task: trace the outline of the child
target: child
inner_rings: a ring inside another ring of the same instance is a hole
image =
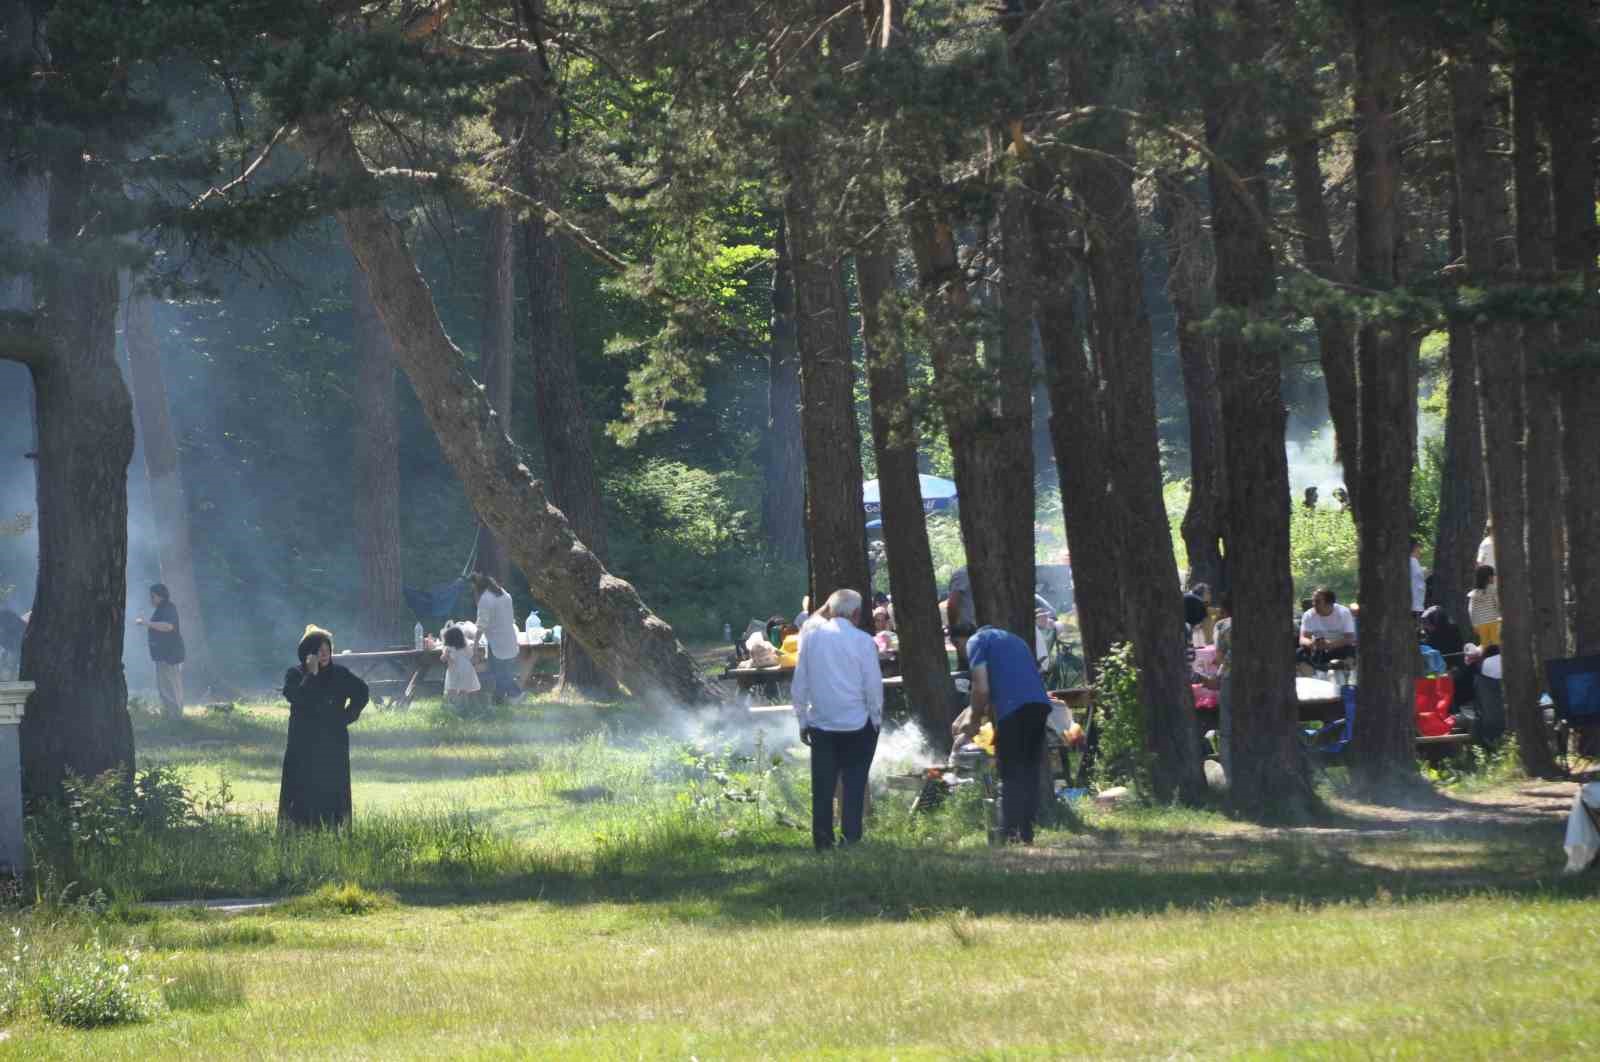
[[[476,702],[481,686],[464,633],[460,627],[450,626],[443,633],[444,648],[441,653],[441,659],[447,666],[444,688],[446,700],[468,707]]]
[[[1469,620],[1483,649],[1500,643],[1501,614],[1496,585],[1497,579],[1495,568],[1486,564],[1480,564],[1475,571],[1475,589],[1468,594]]]

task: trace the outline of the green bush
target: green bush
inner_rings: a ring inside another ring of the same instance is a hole
[[[137,971],[139,956],[138,951],[118,952],[105,950],[97,936],[91,943],[80,949],[40,965],[29,987],[40,1014],[49,1021],[76,1028],[89,1028],[145,1020],[158,1009],[155,998]]]
[[[391,893],[367,889],[359,884],[348,882],[326,884],[307,895],[296,898],[280,908],[285,913],[296,915],[318,915],[327,914],[364,915],[397,907],[396,897]]]
[[[1153,758],[1148,748],[1145,707],[1140,696],[1138,675],[1132,645],[1120,642],[1101,660],[1095,688],[1095,698],[1103,713],[1101,723],[1098,754],[1094,768],[1095,784],[1101,789],[1117,785],[1132,785],[1142,797],[1152,792]]]

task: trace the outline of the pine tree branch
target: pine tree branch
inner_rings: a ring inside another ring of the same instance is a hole
[[[457,186],[472,192],[506,198],[537,212],[546,225],[563,233],[588,255],[618,270],[627,270],[634,264],[609,249],[579,225],[552,208],[542,200],[512,187],[483,177],[454,175],[405,167],[386,167],[369,171],[374,178],[399,178],[422,184],[441,186]]]
[[[220,196],[226,198],[233,189],[248,182],[289,130],[289,125],[282,125],[275,131],[267,144],[257,156],[238,176],[221,187],[213,186],[191,203],[189,209],[198,209],[211,199]]]

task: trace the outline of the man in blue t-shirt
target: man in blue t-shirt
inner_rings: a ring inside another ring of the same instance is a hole
[[[950,629],[951,640],[958,650],[964,650],[970,666],[972,720],[975,725],[987,717],[995,720],[995,747],[1002,784],[1001,802],[1002,824],[1008,842],[1032,844],[1034,823],[1039,810],[1040,778],[1046,723],[1050,710],[1048,695],[1040,678],[1031,645],[1008,631],[987,626],[974,630],[970,624],[957,624]]]

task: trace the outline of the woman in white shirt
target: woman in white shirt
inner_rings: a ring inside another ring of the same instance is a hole
[[[516,664],[520,650],[517,635],[517,626],[512,597],[493,577],[483,573],[473,573],[472,582],[477,598],[477,623],[481,636],[487,643],[492,693],[495,699],[519,700],[523,692],[517,681]]]

